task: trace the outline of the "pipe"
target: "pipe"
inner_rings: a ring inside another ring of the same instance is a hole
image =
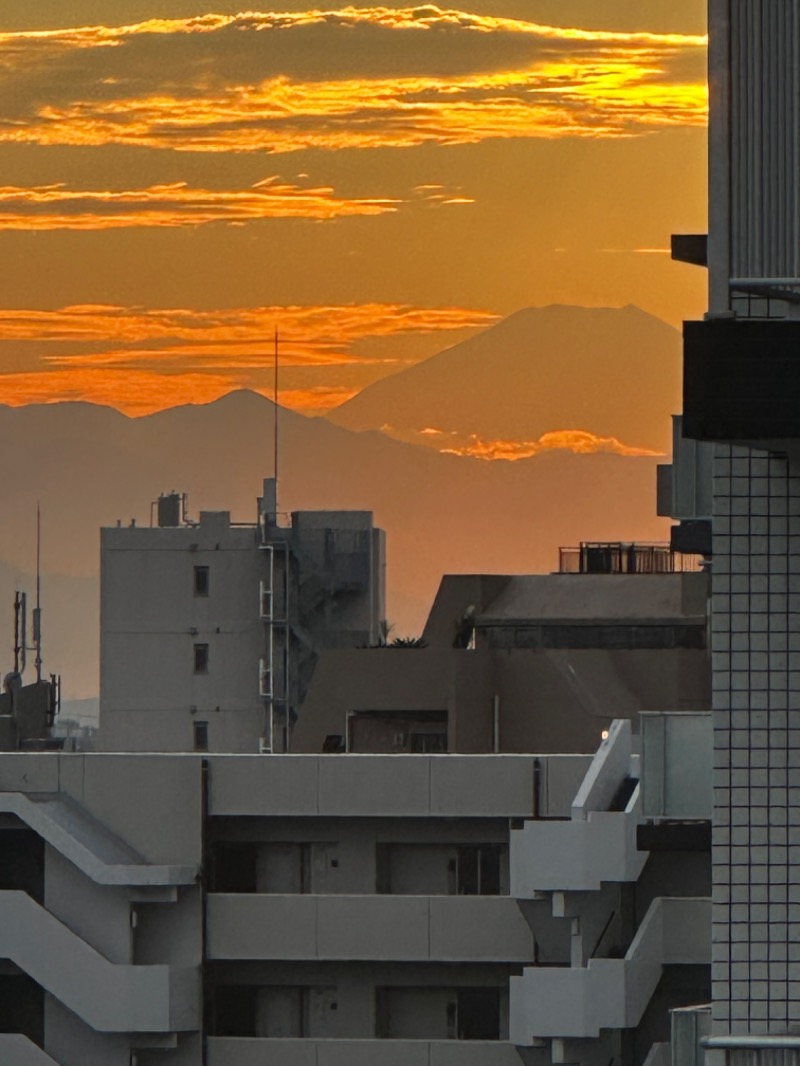
[[[500,698],[499,694],[495,694],[493,698],[493,752],[496,754],[500,753]]]
[[[711,1049],[741,1049],[800,1048],[800,1036],[780,1035],[762,1035],[758,1036],[748,1035],[737,1036],[733,1035],[727,1035],[702,1038],[700,1042],[702,1046]]]

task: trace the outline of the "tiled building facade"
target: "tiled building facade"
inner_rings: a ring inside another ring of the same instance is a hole
[[[742,447],[719,445],[716,450],[712,639],[715,752],[713,977],[714,981],[714,1019],[722,1031],[755,1033],[800,1023],[800,478],[786,457]]]
[[[714,444],[712,627],[713,704],[715,743],[713,855],[713,1047],[721,1055],[761,1054],[768,1045],[790,1048],[800,1025],[800,469],[797,445],[800,434],[800,227],[797,190],[800,179],[800,5],[796,0],[710,0],[710,171],[708,244],[709,311],[703,322],[687,323],[684,335],[684,434]]]

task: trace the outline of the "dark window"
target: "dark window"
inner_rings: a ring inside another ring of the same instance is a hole
[[[209,891],[223,893],[255,893],[257,889],[257,846],[249,842],[214,841],[211,846],[211,857],[209,875]]]
[[[376,846],[376,892],[379,894],[387,894],[391,893],[391,845],[378,843]]]
[[[502,849],[500,845],[488,844],[477,846],[463,846],[458,848],[457,875],[457,893],[465,895],[499,895],[501,888],[501,855]]]
[[[706,647],[706,625],[680,624],[643,624],[638,625],[612,624],[517,626],[489,626],[486,631],[489,646],[496,648],[529,648],[635,650],[686,648],[700,650]]]
[[[194,595],[200,597],[207,597],[209,594],[210,581],[209,583],[209,566],[194,566]]]
[[[210,1033],[214,1036],[245,1037],[256,1037],[256,1022],[258,991],[256,986],[230,985],[220,985],[213,990],[211,1004]]]
[[[209,645],[204,644],[194,644],[194,673],[208,673],[209,651]]]
[[[457,990],[458,1040],[500,1040],[500,1003],[499,988],[463,988]]]
[[[204,752],[208,752],[208,724],[205,722],[193,722],[194,746],[194,751]]]
[[[347,750],[356,753],[378,753],[413,754],[447,752],[447,711],[364,711],[352,711],[348,716]]]

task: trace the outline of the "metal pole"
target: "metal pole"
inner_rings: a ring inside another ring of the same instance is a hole
[[[274,371],[273,394],[274,422],[274,464],[276,525],[277,524],[278,498],[278,476],[279,466],[278,462],[279,450],[279,407],[278,403],[279,389],[279,336],[277,326],[274,332]]]
[[[41,681],[42,658],[41,653],[41,604],[40,600],[41,582],[41,570],[40,566],[41,556],[41,520],[40,505],[37,501],[37,538],[36,561],[36,604],[33,621],[35,654],[35,666],[37,683]]]

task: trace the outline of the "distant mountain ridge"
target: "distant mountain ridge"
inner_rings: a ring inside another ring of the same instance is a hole
[[[379,433],[352,431],[282,409],[280,417],[280,510],[368,508],[388,533],[389,618],[397,634],[418,632],[443,572],[537,572],[557,568],[559,545],[594,539],[665,539],[667,524],[655,517],[655,459],[553,452],[512,463],[492,463],[446,455],[394,441]],[[211,404],[173,408],[138,420],[84,402],[0,409],[0,468],[4,490],[0,542],[0,560],[30,576],[35,570],[35,503],[42,505],[46,667],[64,674],[66,697],[90,697],[97,693],[97,625],[96,602],[100,526],[132,519],[148,524],[151,501],[171,489],[188,492],[190,511],[228,509],[236,521],[254,520],[262,478],[272,473],[273,406],[267,398],[237,391]],[[0,647],[12,646],[10,601],[7,613],[0,602]],[[3,596],[9,596],[16,576],[7,571]]]
[[[373,384],[325,416],[333,423],[354,430],[378,429],[398,439],[440,449],[464,450],[470,441],[538,442],[545,434],[579,430],[606,442],[615,441],[627,449],[667,452],[670,447],[670,415],[681,407],[681,335],[668,324],[633,306],[618,308],[590,308],[555,305],[521,310],[435,356]]]

